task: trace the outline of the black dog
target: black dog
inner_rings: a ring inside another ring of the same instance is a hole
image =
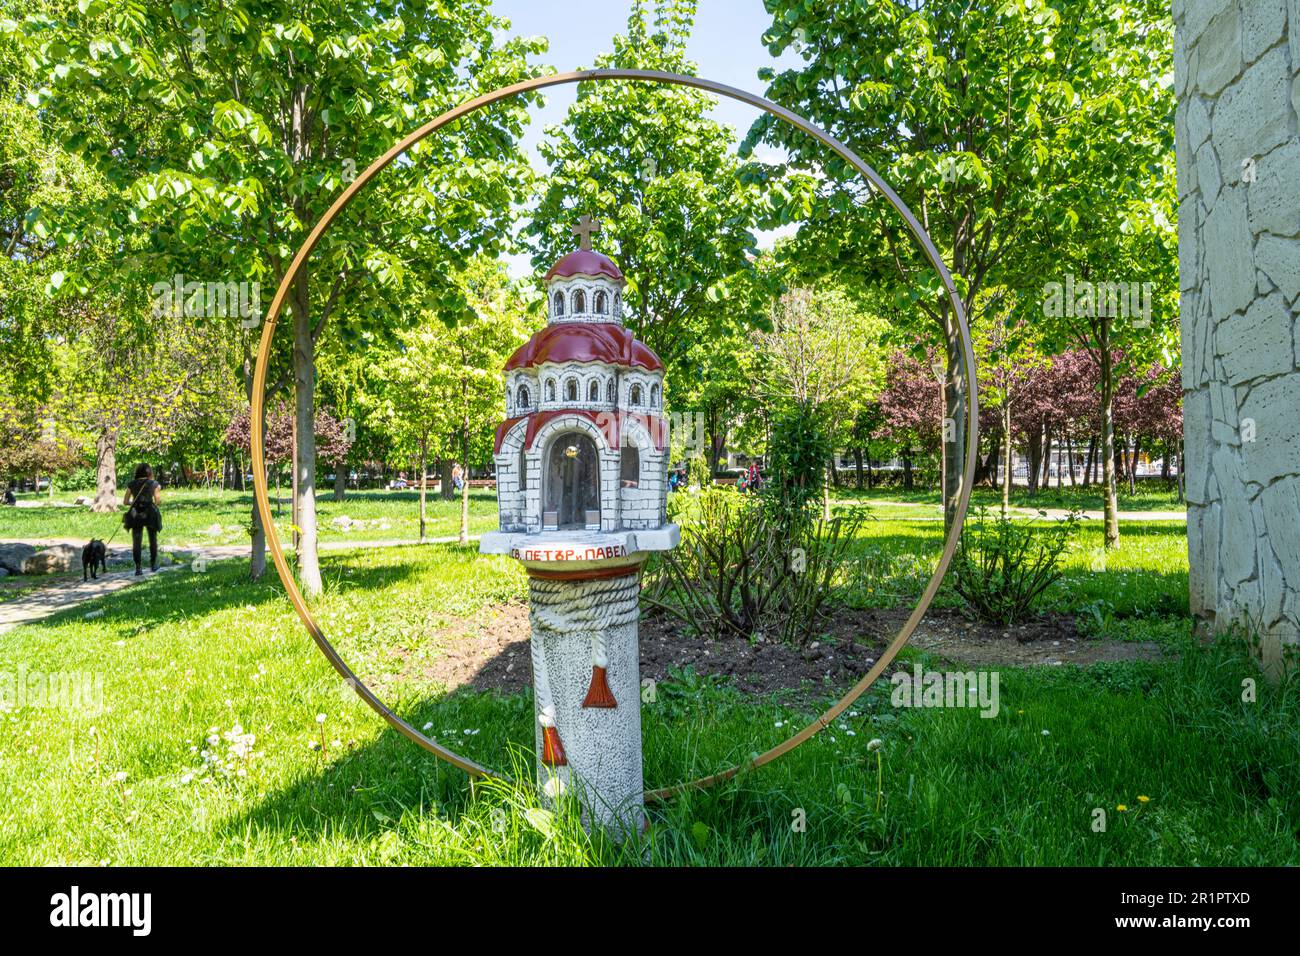
[[[105,543],[98,539],[92,539],[83,549],[82,553],[83,571],[83,581],[87,580],[87,577],[97,579],[98,575],[96,571],[97,568],[106,571],[107,567],[106,561],[107,551]]]

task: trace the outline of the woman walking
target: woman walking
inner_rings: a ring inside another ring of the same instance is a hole
[[[132,531],[133,555],[137,576],[142,575],[142,541],[144,530],[148,530],[150,554],[150,571],[158,571],[157,536],[162,526],[160,506],[161,502],[160,486],[153,478],[152,468],[141,462],[135,471],[135,478],[128,484],[124,502],[129,507],[123,519],[124,527]]]

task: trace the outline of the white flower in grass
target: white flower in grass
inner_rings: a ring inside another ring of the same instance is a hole
[[[318,713],[315,719],[318,724],[323,724],[326,720],[326,714],[322,713]]]
[[[1044,736],[1049,736],[1051,732],[1047,729],[1043,729],[1040,733]]]
[[[113,776],[113,780],[119,783],[125,782],[128,778],[128,774],[124,771],[117,771]]]
[[[425,723],[422,728],[425,732],[429,730],[433,727],[433,722],[431,721]]]
[[[883,740],[879,738],[874,738],[868,742],[867,749],[872,752],[880,751],[883,747]]]

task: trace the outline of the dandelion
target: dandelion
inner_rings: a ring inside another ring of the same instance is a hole
[[[876,752],[881,750],[883,746],[883,741],[879,738],[874,738],[868,742],[867,747],[868,751],[872,752]]]
[[[1049,736],[1051,732],[1047,729],[1043,729],[1040,733],[1044,736]]]
[[[1126,812],[1128,808],[1126,804],[1118,804],[1116,808],[1118,812]]]
[[[121,783],[125,782],[128,778],[128,774],[124,771],[119,771],[113,775],[113,780],[116,782]]]
[[[1149,796],[1143,795],[1138,795],[1137,799],[1139,802],[1144,804],[1149,802],[1150,800]]]
[[[318,713],[315,719],[318,724],[323,724],[326,720],[326,714],[322,713]]]

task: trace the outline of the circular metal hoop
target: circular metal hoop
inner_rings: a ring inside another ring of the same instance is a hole
[[[400,140],[359,175],[333,203],[299,248],[271,303],[262,332],[254,375],[251,423],[251,444],[256,505],[264,529],[273,529],[265,465],[263,422],[266,378],[274,330],[290,288],[325,231],[362,188],[406,150],[444,126],[499,101],[535,90],[574,83],[624,80],[677,85],[700,89],[754,106],[812,136],[848,162],[899,212],[943,284],[959,328],[969,395],[965,463],[953,522],[948,532],[940,560],[920,600],[889,646],[868,672],[831,708],[790,738],[754,758],[723,771],[681,784],[645,792],[646,800],[662,800],[689,790],[704,789],[770,762],[799,746],[833,721],[872,685],[909,639],[931,603],[955,553],[971,496],[978,445],[978,400],[974,355],[965,312],[950,273],[926,232],[905,203],[874,170],[845,145],[799,115],[760,96],[698,77],[657,71],[622,69],[596,69],[555,74],[527,80],[486,93],[446,112]],[[322,653],[365,702],[393,728],[429,752],[474,776],[492,775],[489,769],[436,743],[393,712],[350,669],[325,636],[306,603],[288,565],[281,542],[274,532],[266,536],[276,570],[298,615]]]

